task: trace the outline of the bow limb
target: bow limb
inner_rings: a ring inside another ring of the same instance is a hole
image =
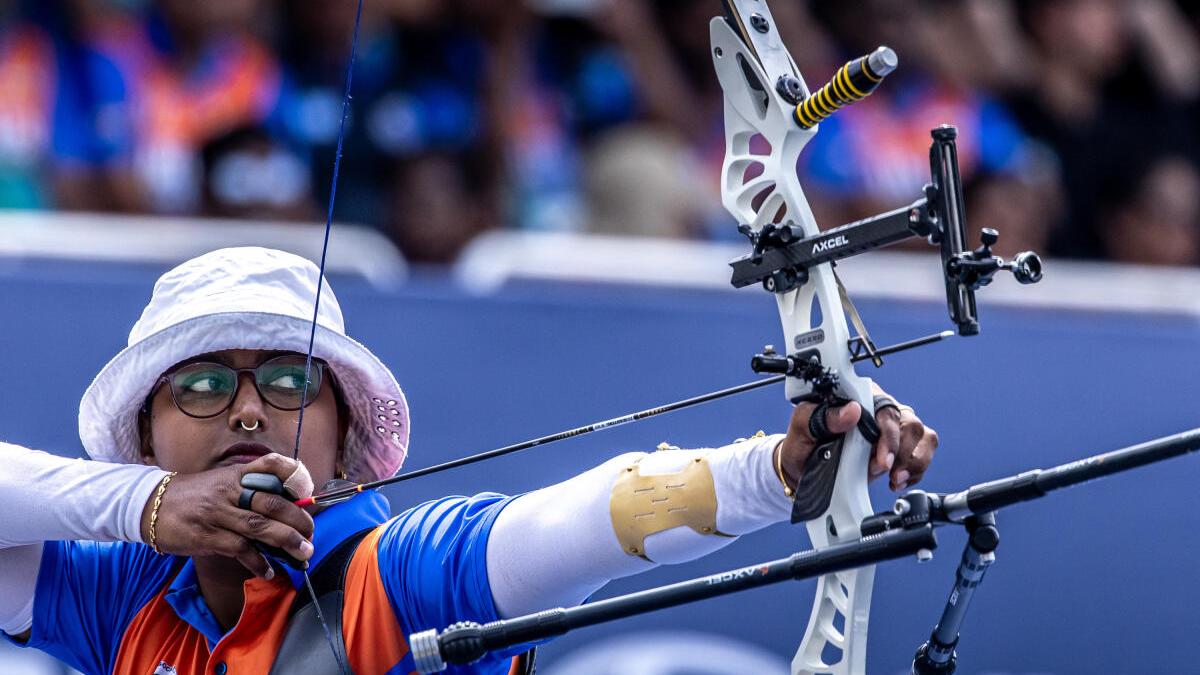
[[[779,77],[789,75],[808,94],[794,63],[783,47],[764,2],[756,2],[743,13],[741,0],[726,1],[727,17],[714,19],[710,26],[714,63],[725,97],[726,155],[722,171],[722,199],[725,207],[752,238],[778,224],[798,225],[806,239],[820,233],[796,174],[798,156],[817,128],[803,129],[793,121],[795,106],[776,92]],[[835,372],[837,399],[859,401],[866,417],[873,410],[870,380],[855,375],[848,346],[851,340],[838,283],[829,263],[810,268],[806,282],[791,284],[768,279],[766,285],[776,298],[788,356],[804,353],[807,360],[815,355],[823,368]],[[808,502],[792,514],[806,520],[808,532],[815,549],[860,538],[860,522],[873,512],[867,490],[867,469],[872,444],[856,429],[838,440],[820,446],[807,468],[796,499]],[[865,672],[866,642],[874,567],[821,576],[808,626],[791,668],[794,674],[860,675]],[[786,380],[787,398],[794,403],[816,393],[813,382],[791,375]]]

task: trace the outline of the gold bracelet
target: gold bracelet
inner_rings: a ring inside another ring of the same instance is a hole
[[[789,487],[785,478],[782,467],[782,448],[781,450],[782,440],[776,447],[774,452],[777,456],[775,460],[775,467],[777,475],[784,489],[784,495],[790,498],[793,496],[793,489]]]
[[[169,472],[161,481],[156,491],[152,507],[149,526],[150,540],[150,544],[155,553],[159,555],[164,555],[157,545],[157,537],[156,528],[159,511],[162,501],[164,495],[168,485],[177,472]]]

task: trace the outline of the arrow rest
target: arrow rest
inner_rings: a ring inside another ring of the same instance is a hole
[[[783,374],[801,379],[811,384],[813,391],[820,399],[827,399],[833,395],[838,383],[837,373],[831,369],[822,366],[819,350],[809,350],[789,356],[780,356],[771,345],[767,345],[762,353],[752,357],[751,369],[759,373]]]

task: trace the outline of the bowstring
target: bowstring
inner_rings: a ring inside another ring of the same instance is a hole
[[[322,247],[319,265],[315,300],[305,361],[305,378],[298,418],[293,454],[293,459],[298,461],[305,410],[309,402],[308,397],[311,380],[313,354],[329,244],[347,121],[350,106],[352,79],[360,32],[363,4],[363,0],[357,0],[350,54],[347,62],[341,115],[336,146]],[[319,600],[306,567],[303,571],[305,584],[317,617],[322,627],[334,658],[342,675],[350,675],[351,671],[338,651],[331,631],[321,609]]]
[[[329,243],[345,135],[346,123],[349,113],[352,79],[358,44],[363,6],[363,0],[358,0],[349,59],[347,64],[342,108],[331,181],[326,220],[319,266],[316,293],[305,364],[305,380],[302,395],[302,404],[299,411],[294,448],[293,459],[298,459],[305,410],[307,406],[315,339]]]

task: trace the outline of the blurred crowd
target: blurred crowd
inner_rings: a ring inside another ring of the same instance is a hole
[[[719,0],[365,0],[335,219],[377,226],[414,261],[450,262],[473,236],[488,229],[568,230],[716,239],[739,236],[719,203],[718,180],[724,149],[721,97],[709,54],[708,21],[721,11]],[[958,125],[970,225],[1000,228],[1002,253],[1029,248],[1060,256],[1186,266],[1200,261],[1200,8],[1180,0],[776,0],[770,5],[786,43],[814,89],[843,62],[885,43],[900,53],[901,67],[874,96],[826,120],[797,167],[820,222],[827,227],[910,203],[928,180],[929,129],[946,121]],[[340,120],[344,70],[355,19],[356,0],[0,0],[0,207],[180,214],[275,220],[323,220]]]

